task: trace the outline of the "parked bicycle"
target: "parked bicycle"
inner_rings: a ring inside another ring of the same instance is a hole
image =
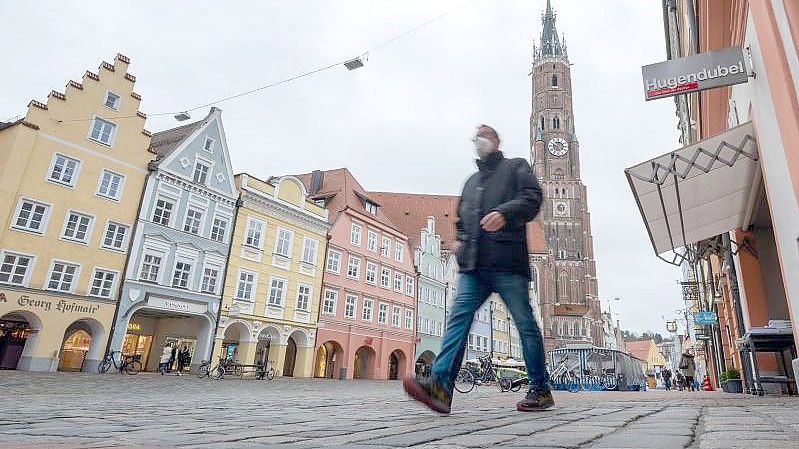
[[[554,389],[565,390],[572,392],[578,392],[581,388],[581,384],[578,378],[572,371],[577,367],[568,368],[567,365],[569,358],[568,356],[561,360],[549,376],[549,382]],[[526,376],[519,379],[511,381],[510,390],[516,392],[520,390],[522,385],[529,385],[529,380]]]
[[[198,368],[197,374],[199,378],[208,377],[210,377],[211,365],[210,361],[204,359]]]
[[[256,379],[261,380],[265,379],[270,380],[274,380],[276,372],[273,366],[274,361],[270,361],[265,365],[261,364],[257,365],[255,375],[256,373]]]
[[[141,358],[141,354],[135,354],[128,356],[124,356],[118,351],[111,351],[111,353],[107,354],[98,366],[98,372],[102,374],[107,373],[112,365],[120,374],[124,372],[130,375],[134,375],[142,370]],[[117,363],[117,358],[113,355],[120,354],[119,363]]]
[[[480,364],[479,374],[476,376],[471,369],[464,367],[460,369],[457,375],[454,387],[458,392],[465,393],[471,392],[475,385],[484,385],[492,382],[496,382],[501,391],[507,391],[502,389],[505,385],[503,381],[501,383],[493,363],[491,354],[486,356],[477,358]]]

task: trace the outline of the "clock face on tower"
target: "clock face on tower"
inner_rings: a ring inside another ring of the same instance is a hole
[[[549,140],[548,145],[548,151],[554,156],[560,157],[566,155],[568,151],[568,143],[564,139],[560,138],[554,138]]]

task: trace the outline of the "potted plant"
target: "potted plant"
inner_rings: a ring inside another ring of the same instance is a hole
[[[726,380],[723,384],[723,391],[731,393],[742,393],[743,389],[742,384],[740,377],[740,372],[735,368],[728,368],[722,375]]]

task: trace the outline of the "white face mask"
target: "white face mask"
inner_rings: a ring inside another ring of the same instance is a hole
[[[475,144],[475,148],[477,153],[480,158],[484,158],[493,152],[496,148],[495,144],[490,140],[486,138],[482,137],[476,137],[474,140]]]

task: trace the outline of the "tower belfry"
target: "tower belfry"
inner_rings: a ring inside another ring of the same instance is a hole
[[[540,297],[544,331],[548,349],[581,342],[602,346],[601,310],[599,304],[593,246],[587,200],[587,190],[580,177],[579,143],[576,136],[572,100],[571,68],[564,40],[558,35],[555,14],[549,0],[542,18],[542,29],[539,42],[533,49],[532,82],[532,98],[530,122],[531,163],[542,188],[544,198],[539,219],[544,230],[549,256],[548,261],[533,261],[542,286]]]

